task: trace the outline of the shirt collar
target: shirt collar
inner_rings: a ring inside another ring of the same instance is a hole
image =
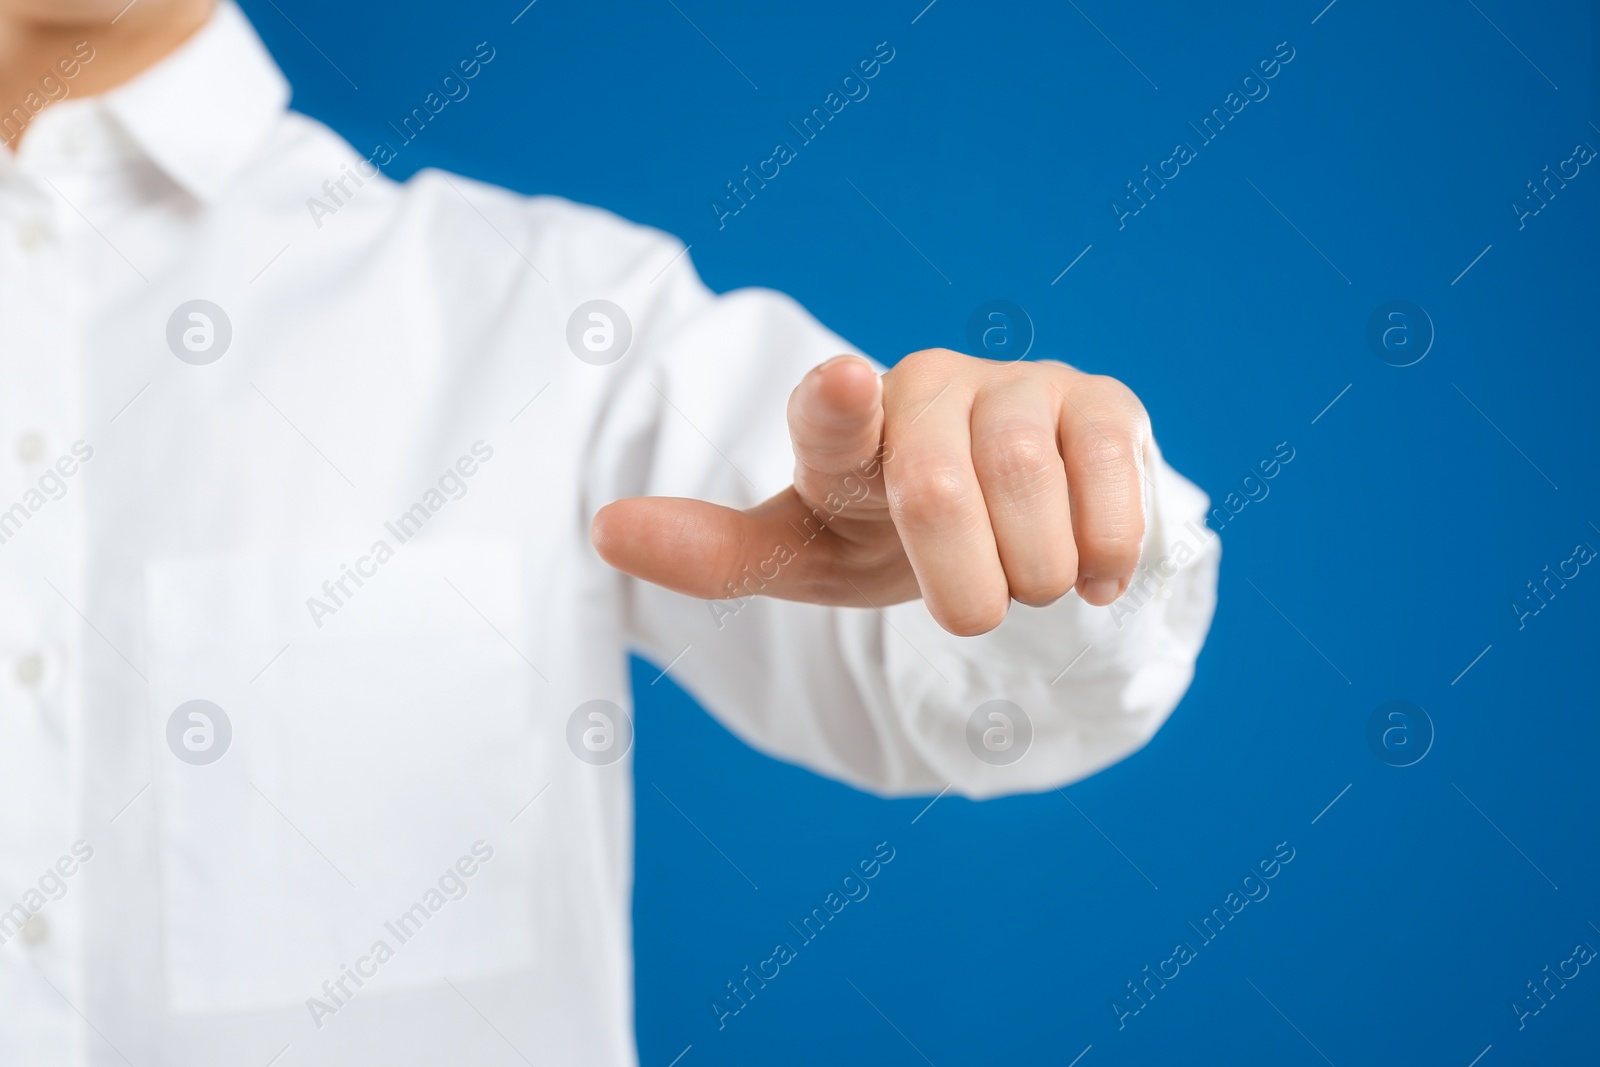
[[[215,199],[241,169],[285,111],[291,95],[289,84],[243,13],[232,0],[221,0],[208,22],[182,45],[148,70],[99,98],[100,105],[121,124],[136,146],[181,187],[203,202]]]

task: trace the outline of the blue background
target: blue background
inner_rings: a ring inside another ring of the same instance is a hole
[[[747,751],[650,667],[638,665],[637,1009],[641,1057],[648,1067],[721,1063],[1138,1063],[1256,1059],[1286,1064],[1593,1062],[1600,1017],[1600,968],[1588,967],[1520,1032],[1510,1003],[1583,940],[1600,948],[1594,644],[1600,625],[1600,575],[1586,568],[1520,631],[1510,603],[1582,541],[1600,548],[1594,415],[1600,168],[1592,163],[1520,230],[1509,204],[1583,140],[1600,148],[1592,8],[1567,2],[1145,4],[824,0],[778,8],[719,0],[592,2],[507,3],[343,5],[247,0],[244,5],[296,86],[295,105],[368,149],[481,39],[498,51],[470,93],[390,165],[395,178],[426,165],[597,204],[681,235],[713,288],[764,285],[791,292],[838,332],[883,359],[933,344],[967,349],[967,317],[991,298],[1026,308],[1043,354],[1124,378],[1146,402],[1169,460],[1219,500],[1284,440],[1296,457],[1226,529],[1219,612],[1190,694],[1146,750],[1066,791],[990,802],[877,800]],[[897,851],[870,890],[720,1032],[708,1005],[882,840]],[[708,205],[883,40],[896,50],[864,101],[852,104],[722,231]],[[1108,204],[1146,164],[1154,165],[1284,40],[1296,57],[1196,160],[1120,231]],[[1213,907],[1283,840],[1296,851],[1271,886],[1121,1031],[1111,1004]],[[1438,337],[1422,362],[1398,369],[1379,359],[1365,337],[1372,310],[1399,298],[1426,308]],[[1424,707],[1437,735],[1421,762],[1397,769],[1367,743],[1368,718],[1390,699]]]

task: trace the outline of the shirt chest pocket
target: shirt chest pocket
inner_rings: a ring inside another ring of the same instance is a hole
[[[504,836],[508,817],[546,780],[549,757],[535,724],[542,681],[520,651],[532,637],[518,553],[509,541],[407,543],[387,559],[364,558],[329,575],[328,557],[267,554],[164,558],[145,567],[146,618],[168,1001],[173,1011],[204,1014],[320,1000],[337,1011],[347,999],[477,976],[527,968],[534,954],[525,891],[533,872],[529,850]]]

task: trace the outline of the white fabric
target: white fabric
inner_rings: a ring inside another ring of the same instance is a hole
[[[429,170],[402,184],[371,176],[320,219],[307,206],[364,155],[287,106],[286,83],[240,12],[224,3],[208,26],[159,66],[103,98],[71,98],[43,110],[15,155],[0,158],[0,784],[0,1063],[186,1065],[287,1064],[633,1064],[630,904],[633,796],[629,760],[591,767],[568,750],[568,717],[594,698],[630,706],[625,652],[632,646],[665,665],[733,731],[759,749],[881,794],[1033,791],[1080,778],[1139,748],[1183,695],[1213,610],[1218,544],[1202,526],[1206,498],[1156,457],[1151,466],[1150,533],[1137,603],[1096,610],[1072,596],[1045,610],[1016,608],[996,633],[964,641],[941,632],[917,602],[880,613],[751,600],[732,616],[612,573],[588,546],[588,520],[603,502],[649,492],[751,504],[787,484],[792,469],[783,404],[807,368],[850,347],[776,292],[709,293],[674,238],[556,198],[529,198]],[[990,767],[968,750],[965,724],[977,705],[999,697],[1025,708],[1037,737],[1020,763]],[[576,359],[566,340],[572,310],[597,297],[624,308],[634,334],[624,358],[602,367]],[[193,698],[222,706],[234,733],[222,760],[193,767],[168,748],[168,717]],[[215,364],[189,365],[168,348],[168,316],[197,297],[225,309],[233,340]],[[394,950],[329,1018],[307,1006],[382,939]],[[386,927],[445,879],[442,905],[403,944]],[[349,565],[369,574],[320,619],[308,607]],[[427,522],[403,544],[387,526],[420,502]],[[21,934],[4,915],[38,911]],[[381,539],[393,558],[362,563]]]

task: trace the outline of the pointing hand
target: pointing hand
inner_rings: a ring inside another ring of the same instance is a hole
[[[860,356],[839,356],[810,371],[790,396],[788,420],[796,461],[794,485],[747,512],[681,498],[629,498],[600,509],[591,534],[600,556],[622,572],[704,600],[759,594],[821,604],[881,607],[921,596],[944,629],[962,636],[984,633],[1002,622],[1011,601],[1047,605],[1075,589],[1089,604],[1108,605],[1126,589],[1138,561],[1145,528],[1142,485],[1149,421],[1139,400],[1122,383],[1050,361],[998,363],[945,350],[913,352],[882,377]]]

